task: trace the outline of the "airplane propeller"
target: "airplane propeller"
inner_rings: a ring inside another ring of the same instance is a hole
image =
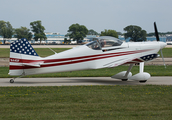
[[[158,42],[159,41],[160,41],[158,32],[156,24],[156,22],[154,22],[155,35]],[[161,48],[160,50],[162,58],[165,68],[166,68],[166,66],[163,55],[162,50]]]

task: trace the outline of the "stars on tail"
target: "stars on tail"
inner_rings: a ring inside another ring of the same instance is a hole
[[[27,39],[22,38],[21,40],[18,40],[12,43],[11,42],[10,48],[10,52],[12,52],[22,54],[29,55],[38,56],[38,54],[36,52],[27,40]]]

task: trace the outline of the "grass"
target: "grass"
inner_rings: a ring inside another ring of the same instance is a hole
[[[172,119],[172,106],[171,102],[172,98],[172,86],[141,85],[139,86],[122,86],[117,85],[113,86],[78,86],[44,87],[0,87],[0,109],[1,107],[0,115],[0,119],[11,120],[11,119],[15,120],[38,119],[44,120],[51,119],[62,119],[69,120],[73,119],[75,120],[88,119],[105,119],[112,120],[116,119],[125,120],[134,120],[142,119],[140,120],[150,119],[157,120],[168,119],[168,120]]]
[[[55,54],[50,50],[51,49],[46,48],[34,48],[38,55],[42,57],[46,57],[47,56]],[[9,48],[0,48],[0,58],[9,58],[9,54],[10,50]],[[161,51],[163,51],[163,55],[165,58],[169,58],[172,57],[172,51],[171,53],[172,49],[172,48],[165,48]],[[52,48],[54,51],[58,53],[63,51],[66,50],[71,49],[69,48]],[[160,52],[157,53],[160,54]]]
[[[162,48],[163,55],[165,58],[169,58],[172,57],[172,48],[164,48],[163,50]],[[158,54],[161,55],[160,51],[159,50]]]
[[[47,48],[34,48],[38,55],[42,57],[46,57],[47,56],[52,55],[55,53],[53,52],[49,49]],[[53,50],[57,53],[70,49],[71,48],[50,48]]]
[[[112,68],[108,68],[93,70],[84,70],[80,71],[64,72],[54,73],[44,74],[34,75],[24,76],[27,77],[39,77],[37,78],[42,77],[109,77],[118,73],[122,71],[127,71],[128,67],[129,66],[117,66],[119,67]],[[153,76],[172,76],[172,66],[170,65],[171,66],[167,66],[166,70],[164,67],[165,66],[145,66],[145,67],[144,71],[150,73],[152,77]],[[13,77],[8,75],[9,69],[8,67],[0,67],[0,78],[9,78]],[[131,71],[134,75],[135,74],[139,72],[139,66],[134,66]]]
[[[0,48],[0,58],[9,58],[10,49],[8,48]]]

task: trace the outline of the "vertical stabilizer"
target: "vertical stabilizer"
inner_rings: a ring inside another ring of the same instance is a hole
[[[11,43],[10,48],[10,60],[9,75],[15,75],[13,76],[17,75],[16,76],[24,74],[23,64],[23,60],[36,60],[40,59],[40,58],[29,42],[28,43],[27,39],[22,38],[24,39],[18,40],[16,41]]]

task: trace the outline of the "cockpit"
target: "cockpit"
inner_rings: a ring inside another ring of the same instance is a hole
[[[116,38],[107,36],[100,36],[102,37],[93,38],[93,41],[87,44],[86,45],[90,48],[96,50],[102,50],[104,48],[108,48],[117,46],[121,46],[122,43],[124,43],[120,40]]]

